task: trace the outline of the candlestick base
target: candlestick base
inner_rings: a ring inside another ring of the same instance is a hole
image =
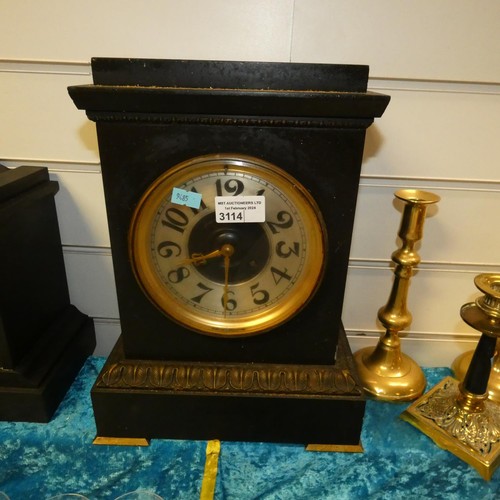
[[[414,360],[399,350],[390,349],[380,343],[375,347],[369,347],[361,349],[354,354],[354,360],[357,367],[360,382],[365,392],[376,399],[391,401],[408,401],[416,399],[424,392],[426,385],[426,380],[422,370]]]
[[[401,414],[401,418],[413,425],[429,437],[440,447],[452,453],[476,469],[485,480],[490,480],[495,470],[500,463],[500,406],[488,400],[486,394],[480,396],[471,393],[463,389],[458,381],[449,376],[438,384]]]

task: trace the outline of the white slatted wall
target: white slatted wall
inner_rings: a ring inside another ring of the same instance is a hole
[[[249,0],[44,0],[0,0],[0,162],[7,166],[46,165],[61,188],[56,198],[72,303],[95,318],[98,340],[96,354],[107,355],[120,331],[95,128],[73,104],[65,89],[70,85],[91,83],[90,58],[94,56],[346,63],[370,65],[370,89],[392,95],[386,113],[368,131],[343,318],[353,349],[376,344],[381,328],[376,321],[376,310],[386,302],[392,281],[390,254],[398,247],[396,235],[401,215],[392,193],[402,187],[417,187],[436,192],[443,198],[426,221],[420,253],[423,261],[410,287],[409,308],[415,317],[402,348],[425,366],[449,366],[458,354],[473,347],[477,335],[459,319],[460,305],[476,296],[472,278],[480,272],[500,272],[500,2],[496,0],[420,0],[416,2],[393,0]]]

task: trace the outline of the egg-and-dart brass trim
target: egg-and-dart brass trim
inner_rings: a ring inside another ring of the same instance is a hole
[[[115,362],[102,371],[96,383],[97,388],[125,388],[133,390],[156,389],[178,392],[199,393],[206,392],[224,394],[273,394],[323,396],[342,395],[358,396],[362,394],[361,388],[348,370],[326,365],[284,365],[256,364],[191,363],[142,360]]]

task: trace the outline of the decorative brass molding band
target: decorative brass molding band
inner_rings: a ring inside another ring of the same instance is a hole
[[[160,389],[183,392],[253,393],[292,395],[296,394],[316,396],[348,395],[357,396],[361,395],[362,391],[349,371],[333,367],[320,365],[309,366],[252,364],[251,366],[234,364],[213,364],[130,360],[111,364],[103,369],[96,383],[98,388]]]
[[[282,127],[284,126],[306,128],[314,127],[319,128],[366,128],[374,121],[371,119],[360,118],[352,119],[292,119],[284,117],[268,118],[237,117],[217,116],[206,116],[202,117],[198,116],[183,115],[151,114],[105,112],[87,111],[88,118],[93,121],[105,121],[144,122],[174,124],[234,126]]]

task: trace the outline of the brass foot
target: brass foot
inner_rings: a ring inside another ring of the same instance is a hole
[[[148,439],[142,438],[131,438],[109,437],[97,436],[92,443],[95,445],[102,445],[125,446],[149,446],[150,442]]]
[[[306,451],[319,452],[333,452],[356,453],[364,453],[364,450],[361,443],[357,445],[339,445],[317,444],[310,444],[306,446]]]

